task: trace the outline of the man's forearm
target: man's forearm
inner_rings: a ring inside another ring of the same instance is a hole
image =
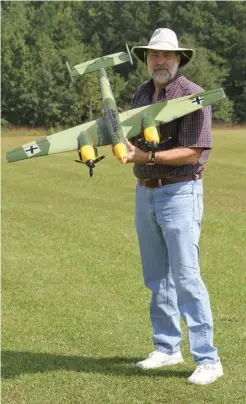
[[[168,150],[162,151],[157,151],[155,154],[155,164],[161,164],[165,165],[178,166],[190,164],[195,165],[199,160],[202,149],[200,148],[189,148],[179,147],[181,148],[176,148]],[[146,152],[133,145],[126,137],[126,143],[128,151],[127,154],[126,163],[130,163],[145,164],[150,162],[152,153],[150,152]]]
[[[195,165],[199,160],[202,149],[198,148],[184,148],[180,147],[182,148],[176,148],[164,151],[159,151],[155,153],[155,164],[159,164],[175,166],[185,165],[190,164]]]

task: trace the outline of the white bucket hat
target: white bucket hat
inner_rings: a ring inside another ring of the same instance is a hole
[[[184,48],[179,48],[178,43],[177,37],[174,31],[166,28],[157,28],[154,32],[147,46],[134,46],[131,50],[131,52],[136,58],[145,63],[146,62],[145,53],[148,49],[167,51],[177,51],[181,53],[181,58],[180,63],[178,68],[183,67],[193,60],[196,52],[192,49]]]

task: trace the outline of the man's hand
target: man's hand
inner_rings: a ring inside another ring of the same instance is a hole
[[[126,163],[134,163],[143,164],[149,162],[150,158],[150,153],[147,153],[143,151],[137,147],[131,144],[128,140],[129,139],[125,139],[127,147],[128,150]]]

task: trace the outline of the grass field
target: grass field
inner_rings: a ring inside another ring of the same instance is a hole
[[[201,242],[201,263],[203,278],[209,290],[215,323],[215,344],[218,348],[224,368],[225,376],[210,386],[188,386],[186,380],[195,367],[188,349],[187,333],[183,324],[184,338],[182,346],[185,364],[143,373],[135,367],[135,362],[153,351],[148,310],[150,294],[143,284],[137,242],[134,227],[134,202],[135,182],[130,165],[121,166],[111,154],[110,148],[100,149],[108,157],[97,165],[93,179],[89,179],[86,167],[73,163],[77,153],[66,153],[8,164],[5,159],[6,150],[26,142],[25,135],[2,138],[2,383],[2,404],[102,404],[155,404],[159,403],[186,404],[233,404],[246,402],[246,252],[246,130],[213,130],[213,149],[204,175],[205,209]]]

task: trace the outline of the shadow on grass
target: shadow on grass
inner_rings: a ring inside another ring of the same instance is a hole
[[[22,352],[6,351],[2,351],[2,379],[8,379],[16,377],[22,374],[43,373],[60,370],[91,373],[99,373],[117,376],[143,376],[151,377],[155,376],[187,378],[192,373],[182,370],[173,370],[169,368],[163,368],[146,372],[136,368],[135,363],[141,359],[134,357],[111,357],[99,358],[84,356],[65,356],[46,353]]]

